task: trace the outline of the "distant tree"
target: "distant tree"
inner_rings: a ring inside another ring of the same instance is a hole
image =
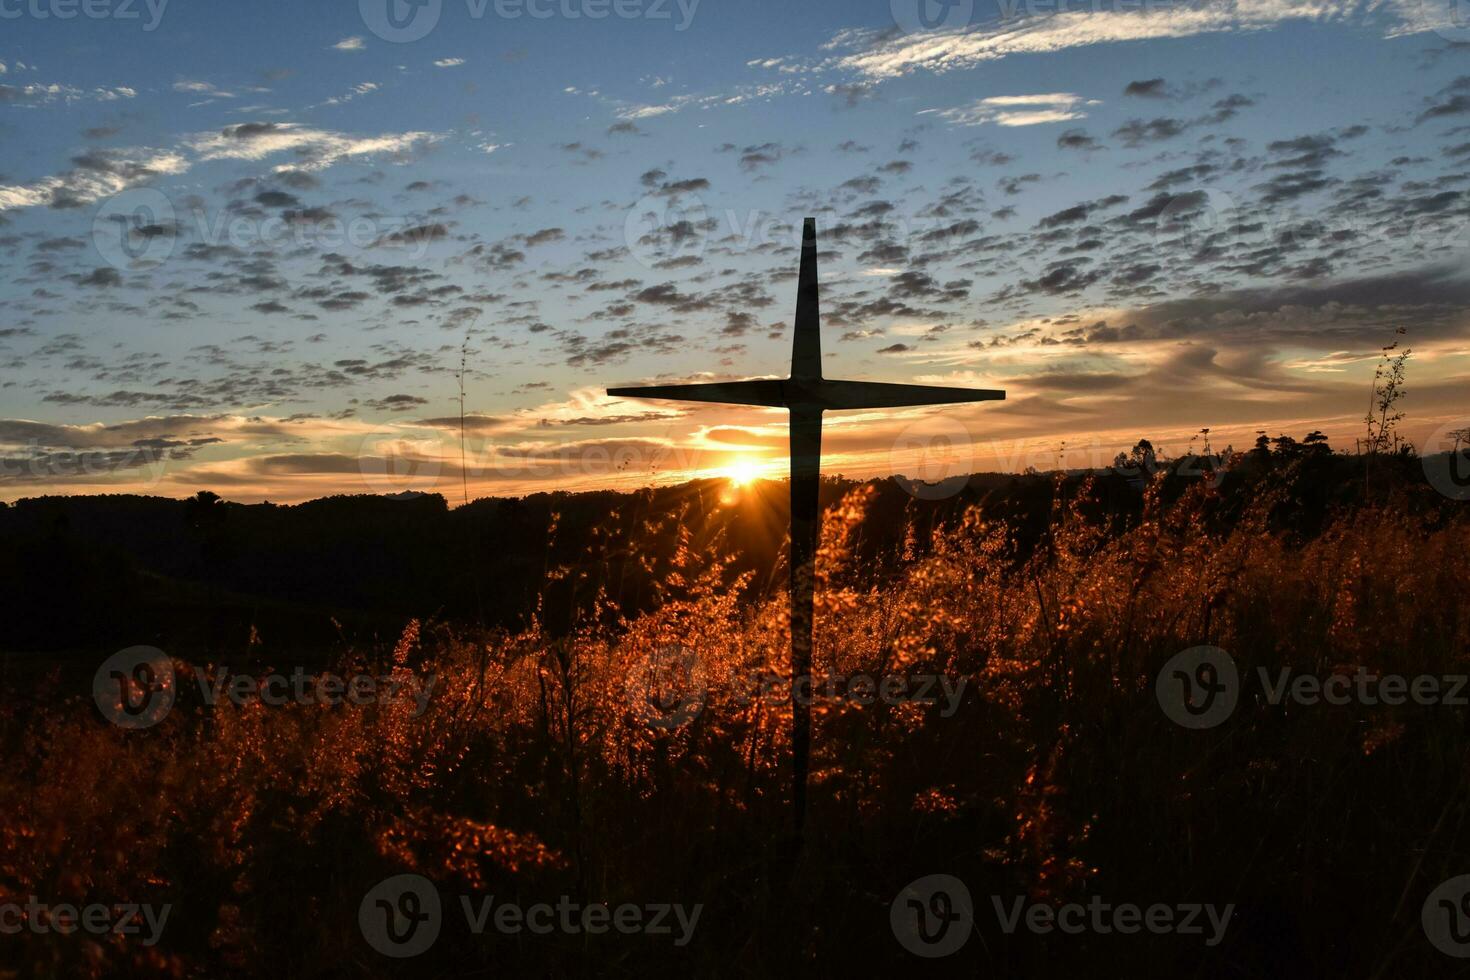
[[[186,501],[186,511],[190,525],[196,527],[200,527],[218,520],[220,497],[212,491],[201,490]]]
[[[1302,453],[1302,449],[1295,439],[1285,434],[1280,434],[1269,441],[1273,444],[1273,454],[1283,459],[1291,460],[1299,457]]]
[[[1302,446],[1309,455],[1322,455],[1331,453],[1328,437],[1319,430],[1313,430],[1303,439]]]
[[[1140,439],[1128,454],[1119,453],[1114,457],[1113,466],[1116,472],[1133,480],[1148,480],[1160,469],[1160,459],[1151,442],[1146,439]]]
[[[224,528],[227,512],[220,496],[208,490],[201,490],[185,501],[186,522],[190,533],[198,543],[202,576],[208,584],[211,594],[216,591],[219,568],[225,552]]]

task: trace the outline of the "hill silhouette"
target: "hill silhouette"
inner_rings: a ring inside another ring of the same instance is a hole
[[[272,654],[303,660],[348,636],[392,636],[407,618],[456,621],[509,630],[524,628],[534,617],[546,632],[558,636],[602,596],[629,615],[657,607],[666,575],[682,546],[709,551],[728,561],[727,581],[749,576],[747,588],[768,593],[784,584],[785,481],[757,481],[736,491],[720,479],[624,492],[539,493],[520,498],[484,498],[452,510],[440,494],[332,496],[294,505],[232,503],[205,492],[188,499],[120,495],[31,497],[0,508],[0,543],[13,558],[0,573],[0,589],[25,614],[9,626],[0,650],[51,651],[147,643],[209,655]],[[877,571],[894,568],[905,548],[922,552],[931,530],[973,507],[1007,527],[1018,562],[1040,541],[1055,506],[1091,480],[1098,507],[1123,531],[1141,518],[1144,486],[1156,480],[1165,502],[1204,480],[1218,490],[1211,519],[1226,527],[1248,502],[1270,487],[1285,495],[1276,519],[1281,529],[1306,536],[1316,532],[1333,509],[1362,501],[1365,492],[1362,459],[1283,436],[1231,457],[1156,458],[1146,440],[1105,472],[974,474],[933,486],[899,477],[865,481],[825,476],[820,491],[824,510],[860,484],[873,488],[857,547],[859,558]],[[1418,462],[1404,455],[1377,463],[1372,494],[1413,509],[1431,508],[1444,501],[1426,485]]]

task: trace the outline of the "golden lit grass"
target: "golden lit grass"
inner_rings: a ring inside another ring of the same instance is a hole
[[[1043,547],[1021,560],[1006,528],[973,509],[926,541],[911,540],[898,576],[880,583],[854,556],[868,497],[857,490],[826,515],[816,621],[818,672],[944,672],[971,682],[961,713],[946,720],[927,707],[821,703],[815,713],[812,850],[827,855],[821,868],[798,866],[793,891],[783,891],[770,848],[787,827],[789,707],[745,695],[754,678],[782,675],[788,638],[785,593],[758,594],[746,575],[731,583],[719,551],[681,547],[663,576],[663,603],[631,621],[597,602],[573,633],[476,636],[410,623],[392,652],[344,651],[341,668],[440,676],[433,705],[421,719],[408,703],[371,707],[203,708],[185,698],[158,728],[126,733],[105,724],[86,700],[54,710],[3,709],[6,761],[0,769],[0,898],[174,903],[164,943],[25,935],[7,938],[2,961],[26,976],[101,976],[133,969],[184,976],[249,971],[269,956],[285,975],[372,975],[381,965],[356,935],[357,900],[380,877],[414,869],[445,891],[630,900],[704,901],[716,909],[689,963],[759,974],[785,941],[842,960],[854,939],[887,929],[882,903],[908,876],[964,868],[972,885],[1073,899],[1101,886],[1121,899],[1303,903],[1365,879],[1372,894],[1338,924],[1348,937],[1315,964],[1392,946],[1417,927],[1417,907],[1395,908],[1415,880],[1411,851],[1436,846],[1418,873],[1434,881],[1457,871],[1435,835],[1461,796],[1465,733],[1460,715],[1375,708],[1291,713],[1247,698],[1226,728],[1204,735],[1171,728],[1153,702],[1153,675],[1174,652],[1204,642],[1226,648],[1247,673],[1261,664],[1317,673],[1358,666],[1411,673],[1464,670],[1470,594],[1470,522],[1371,506],[1344,513],[1309,540],[1267,531],[1268,497],[1225,530],[1212,530],[1213,492],[1199,486],[1168,508],[1151,487],[1141,522],[1125,530],[1098,516],[1087,486],[1057,505]],[[690,654],[706,689],[702,710],[678,728],[653,728],[628,679],[671,650]],[[575,946],[539,948],[520,962],[568,972],[599,957]],[[1317,949],[1329,926],[1306,917],[1291,939]],[[844,927],[810,928],[842,902]]]

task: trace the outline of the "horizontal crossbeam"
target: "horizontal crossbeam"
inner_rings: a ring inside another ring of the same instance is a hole
[[[607,390],[611,396],[677,400],[770,407],[786,407],[796,412],[905,407],[939,404],[952,404],[1005,399],[1004,391],[827,379],[789,379],[615,388]]]
[[[777,380],[746,380],[748,381],[610,388],[606,390],[609,396],[676,400],[769,407],[785,407],[782,382]]]

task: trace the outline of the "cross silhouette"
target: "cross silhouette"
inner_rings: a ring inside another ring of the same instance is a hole
[[[764,379],[729,382],[608,388],[607,395],[786,408],[790,411],[790,546],[791,676],[793,715],[793,800],[796,835],[799,841],[805,817],[810,745],[810,686],[815,559],[820,528],[819,483],[822,415],[824,411],[948,404],[1004,399],[1004,391],[827,379],[822,376],[819,325],[819,298],[815,220],[809,216],[804,222],[790,377],[784,380]],[[806,677],[809,692],[798,696],[798,683]]]

